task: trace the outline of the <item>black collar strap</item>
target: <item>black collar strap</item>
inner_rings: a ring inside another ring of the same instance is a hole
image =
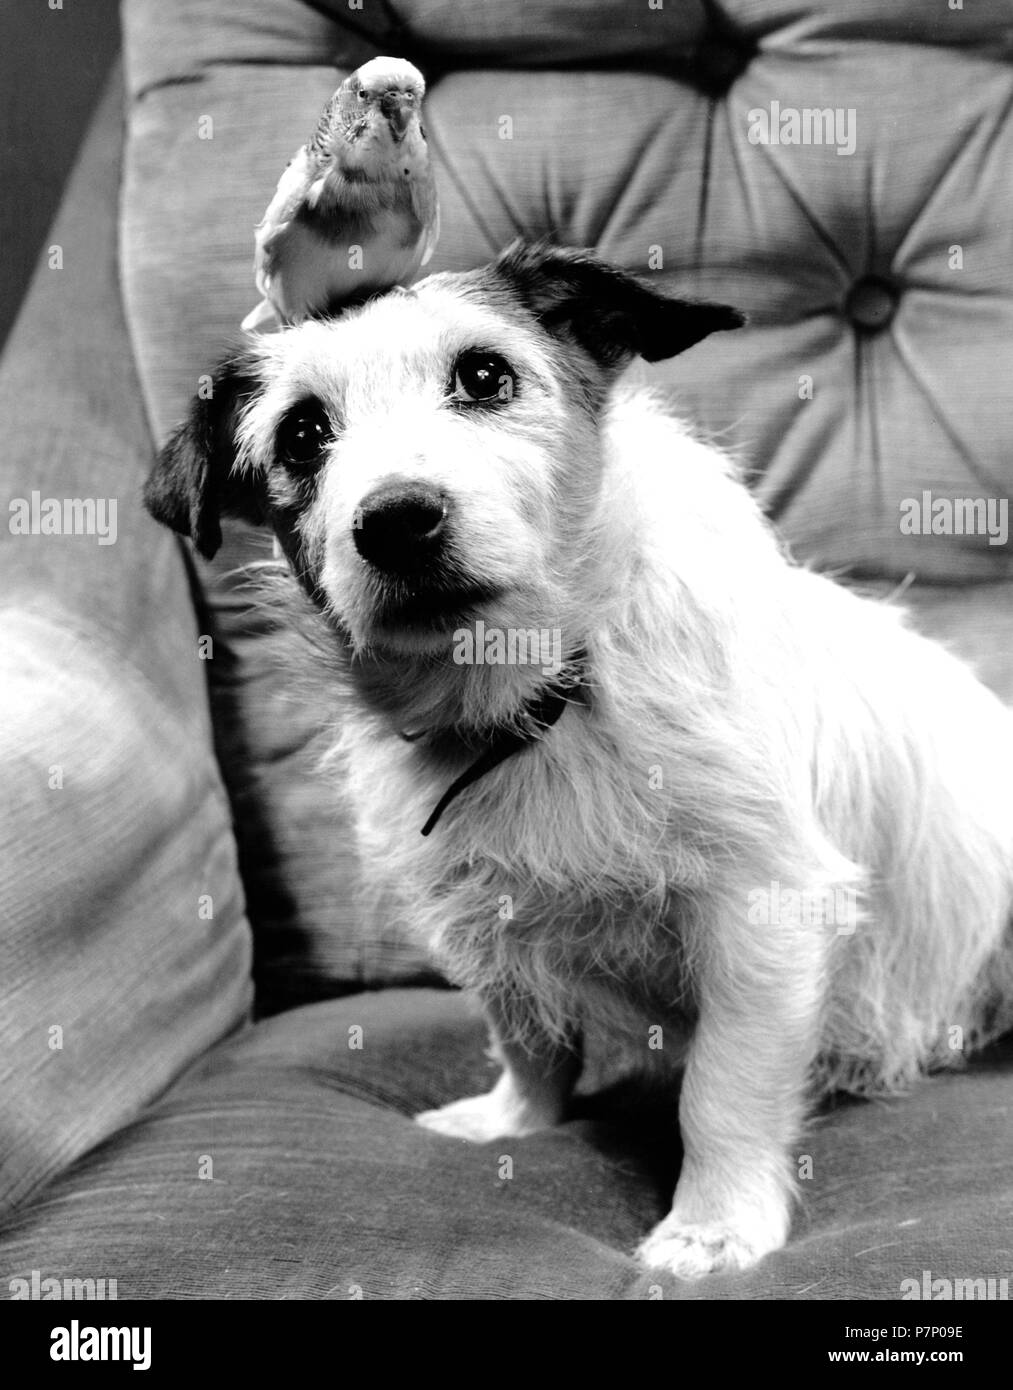
[[[451,784],[442,796],[421,830],[423,836],[429,835],[450,803],[464,790],[508,758],[536,741],[558,721],[567,705],[580,693],[584,683],[583,667],[586,655],[581,650],[568,664],[574,674],[566,683],[559,681],[545,687],[537,697],[527,702],[524,707],[526,728],[522,730],[498,730],[481,756]]]

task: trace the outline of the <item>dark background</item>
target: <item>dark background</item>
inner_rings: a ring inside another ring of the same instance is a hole
[[[63,10],[50,9],[49,0],[0,0],[0,346],[8,335],[58,205],[62,189],[115,56],[119,41],[119,9],[117,0],[62,0]]]

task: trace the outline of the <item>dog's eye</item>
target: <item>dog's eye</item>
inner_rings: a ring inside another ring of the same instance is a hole
[[[315,401],[304,401],[291,408],[282,419],[276,434],[276,449],[279,460],[284,464],[297,467],[305,467],[318,461],[325,447],[333,437],[333,431],[328,417],[322,405]]]
[[[474,403],[512,400],[516,389],[516,379],[513,370],[500,354],[477,350],[462,353],[455,362],[452,395],[458,401]]]

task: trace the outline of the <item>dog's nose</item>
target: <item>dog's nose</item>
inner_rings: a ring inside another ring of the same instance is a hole
[[[420,572],[437,557],[444,543],[448,510],[447,500],[441,492],[426,483],[396,481],[380,486],[364,498],[356,512],[353,528],[354,542],[360,555],[377,568],[389,573],[408,575]]]

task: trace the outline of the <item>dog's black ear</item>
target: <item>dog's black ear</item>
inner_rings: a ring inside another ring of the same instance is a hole
[[[160,452],[144,488],[143,499],[148,510],[157,521],[190,538],[202,556],[211,559],[222,544],[220,516],[234,515],[260,525],[266,518],[259,489],[252,480],[234,476],[236,415],[242,403],[256,388],[256,382],[239,359],[229,358],[211,376],[208,395],[195,397],[188,418],[174,430]]]
[[[636,354],[650,363],[678,355],[714,332],[737,328],[745,324],[745,315],[726,305],[666,297],[631,275],[585,251],[554,247],[544,243],[515,242],[502,254],[493,269],[506,280],[547,331],[570,336],[603,367],[623,366]]]

